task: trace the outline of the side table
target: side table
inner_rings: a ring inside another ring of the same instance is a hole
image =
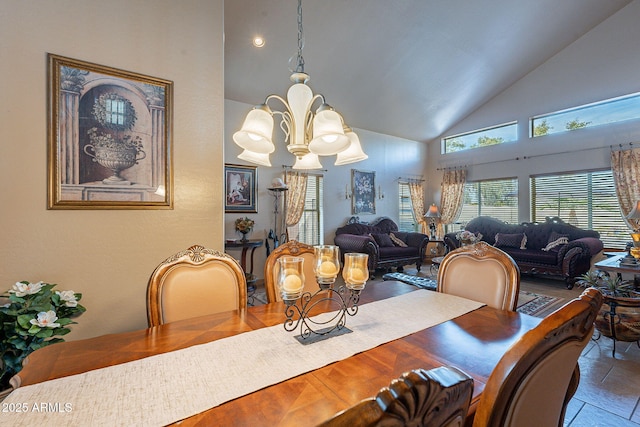
[[[247,301],[249,305],[253,305],[254,301],[254,296],[256,288],[255,284],[256,280],[255,276],[253,275],[254,261],[254,253],[257,248],[263,245],[263,241],[260,239],[251,239],[246,241],[238,240],[231,241],[229,240],[225,241],[225,251],[232,249],[241,249],[240,265],[245,273],[247,284]],[[248,271],[247,269],[247,253],[249,249],[251,249],[250,258],[250,266]]]

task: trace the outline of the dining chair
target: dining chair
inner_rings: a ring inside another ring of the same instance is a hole
[[[582,294],[543,319],[537,326],[526,333],[504,354],[490,375],[478,404],[473,424],[474,427],[506,427],[562,426],[567,405],[577,389],[580,377],[578,359],[582,351],[591,338],[594,327],[594,321],[603,301],[603,295],[595,288],[588,288]]]
[[[162,262],[152,273],[147,286],[147,315],[149,327],[175,321],[225,311],[246,308],[247,300],[246,277],[239,263],[232,256],[195,244],[184,251],[176,253]]]
[[[284,256],[291,256],[302,257],[304,260],[304,270],[305,280],[304,291],[312,293],[320,289],[315,279],[314,265],[315,261],[315,254],[313,246],[302,243],[295,240],[291,240],[280,245],[271,252],[266,261],[264,272],[264,281],[267,299],[268,302],[281,301],[281,295],[277,288],[277,280],[279,272],[279,266],[278,259]]]
[[[450,427],[463,425],[469,408],[473,390],[473,379],[458,369],[450,366],[443,366],[429,370],[418,369],[407,372],[398,378],[393,380],[389,386],[381,389],[375,397],[366,399],[339,413],[317,427],[363,427],[384,425],[389,427],[414,426],[427,426],[432,427],[445,426]]]
[[[514,311],[517,305],[520,283],[520,271],[514,260],[505,252],[485,242],[481,241],[474,244],[460,247],[448,253],[441,262],[438,270],[437,285],[437,291],[440,292],[459,296],[484,303],[494,308]]]

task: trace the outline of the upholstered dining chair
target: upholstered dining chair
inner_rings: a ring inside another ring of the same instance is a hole
[[[424,426],[435,427],[444,426],[451,427],[463,425],[469,408],[473,390],[473,379],[455,367],[443,366],[429,370],[418,369],[407,372],[391,382],[390,386],[380,390],[376,396],[362,401],[322,423],[319,427],[365,427],[382,425],[387,426]]]
[[[482,241],[471,245],[463,246],[448,253],[442,261],[438,270],[437,287],[438,292],[456,295],[484,303],[494,308],[514,311],[517,305],[520,283],[520,271],[514,260],[505,252]]]
[[[320,288],[315,279],[314,267],[315,257],[314,247],[294,240],[291,240],[279,246],[271,252],[266,261],[264,272],[264,283],[268,302],[281,301],[281,296],[277,288],[277,279],[279,272],[279,265],[278,260],[284,256],[291,256],[302,257],[304,260],[304,270],[305,280],[304,291],[315,292]]]
[[[174,321],[230,310],[247,308],[247,295],[245,274],[237,261],[229,255],[198,245],[194,245],[169,257],[156,268],[149,279],[147,290],[147,314],[149,326],[155,326]]]
[[[582,351],[591,338],[593,332],[595,319],[603,300],[602,294],[594,288],[588,288],[582,294],[543,319],[537,326],[523,335],[503,356],[490,375],[477,407],[473,427],[513,427],[562,426],[567,405],[577,388],[580,376],[578,359]]]

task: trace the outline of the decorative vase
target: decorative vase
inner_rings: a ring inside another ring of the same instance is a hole
[[[248,240],[247,235],[249,231],[247,230],[243,231],[240,231],[242,234],[241,242],[247,242]]]
[[[134,147],[127,147],[117,148],[96,146],[89,144],[84,147],[84,152],[88,155],[93,158],[93,161],[114,172],[112,176],[103,180],[103,184],[129,185],[131,183],[120,176],[121,172],[131,167],[146,157],[146,153],[140,149],[141,157],[137,158],[138,150]],[[91,149],[95,154],[90,153],[87,149]]]

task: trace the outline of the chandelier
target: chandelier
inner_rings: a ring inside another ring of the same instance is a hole
[[[233,134],[233,141],[244,150],[237,158],[256,164],[271,167],[270,154],[276,150],[273,141],[274,114],[282,117],[279,126],[284,133],[288,151],[297,157],[292,169],[322,169],[319,156],[336,155],[335,165],[345,165],[369,158],[363,151],[358,137],[352,129],[344,123],[342,116],[326,103],[323,95],[313,93],[308,85],[309,75],[304,72],[303,46],[302,1],[298,0],[298,48],[295,67],[290,78],[293,84],[288,91],[286,100],[278,95],[269,95],[262,104],[255,106],[247,115],[241,129]],[[272,110],[268,105],[271,100],[280,102],[284,107],[284,111]]]

